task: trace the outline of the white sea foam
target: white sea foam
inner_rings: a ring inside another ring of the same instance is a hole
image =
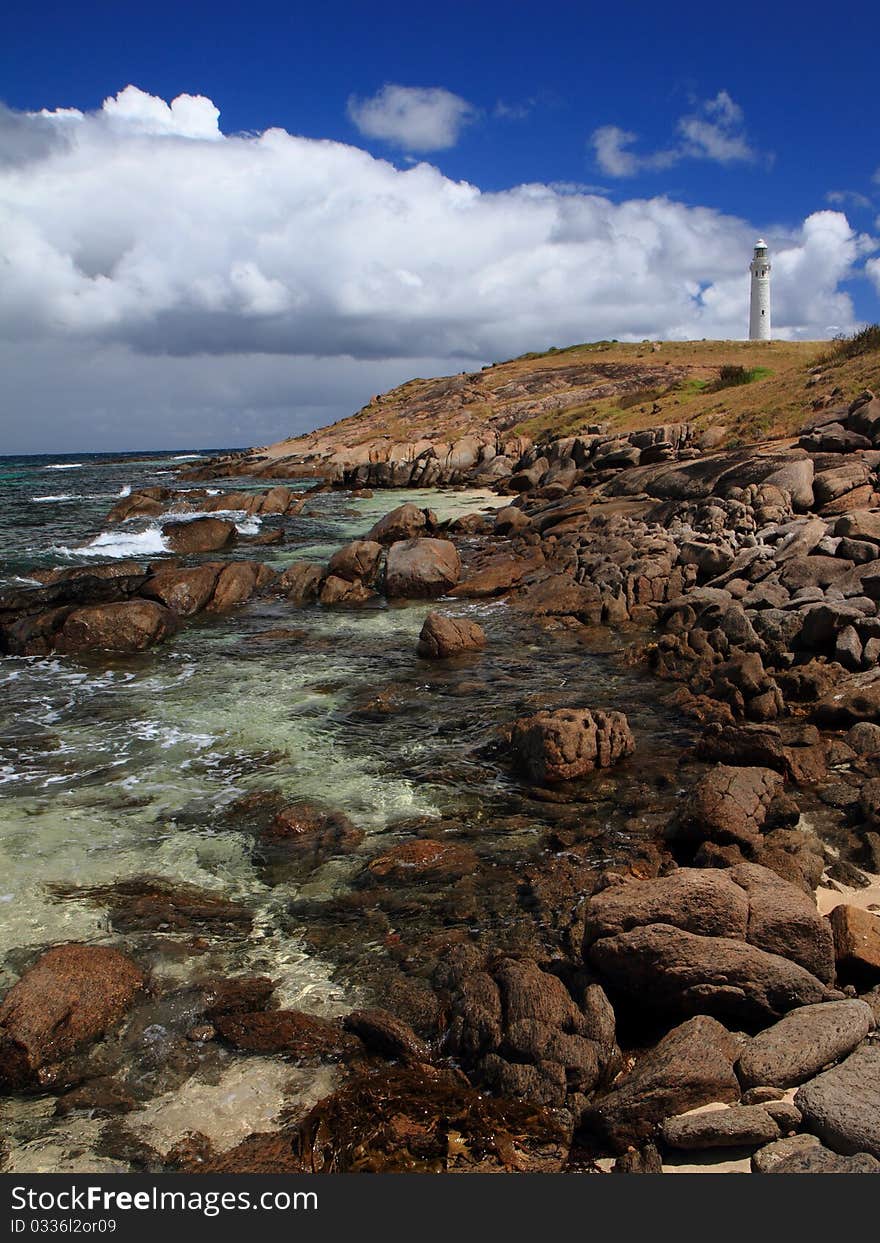
[[[184,454],[175,456],[170,460],[175,461],[201,460],[204,456],[200,454]]]
[[[52,550],[55,554],[73,559],[95,557],[126,559],[130,557],[137,557],[170,551],[168,544],[159,527],[150,527],[141,531],[124,531],[102,532],[84,545],[71,547],[62,545],[54,546]]]
[[[124,498],[130,496],[131,492],[131,485],[127,484],[122,487],[117,495],[120,498]]]
[[[49,494],[51,495],[35,496],[30,498],[33,503],[64,502],[74,500],[84,499],[81,494]]]
[[[47,470],[66,470],[79,469],[84,467],[84,463],[76,462],[71,463],[45,465],[42,469]]]

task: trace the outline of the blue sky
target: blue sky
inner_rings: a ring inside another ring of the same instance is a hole
[[[159,414],[152,433],[175,443],[263,440],[355,409],[374,391],[411,373],[455,370],[523,349],[604,335],[741,336],[740,289],[754,232],[767,233],[775,253],[774,324],[781,336],[822,336],[880,318],[880,199],[875,6],[856,2],[834,28],[794,5],[520,4],[281,4],[255,0],[251,4],[43,5],[6,14],[0,60],[0,96],[8,109],[0,135],[0,203],[15,216],[8,238],[16,273],[5,332],[0,300],[0,362],[9,364],[14,398],[35,415],[34,440],[54,444],[52,367],[64,368],[75,417],[64,428],[83,447],[131,447],[146,433],[113,411],[126,374]],[[259,140],[272,127],[310,142]],[[2,181],[4,133],[15,183]],[[205,98],[171,112],[166,106],[181,95]],[[130,83],[139,90],[106,108]]]

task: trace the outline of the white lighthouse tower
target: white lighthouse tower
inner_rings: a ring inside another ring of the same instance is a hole
[[[771,269],[766,241],[759,238],[755,245],[753,257],[750,267],[751,280],[750,301],[749,340],[770,340],[771,334],[770,273]]]

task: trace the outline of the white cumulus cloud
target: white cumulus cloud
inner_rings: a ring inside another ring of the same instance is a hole
[[[424,163],[401,169],[356,147],[271,129],[257,135],[223,135],[212,101],[189,95],[167,103],[128,88],[92,114],[0,112],[0,355],[6,391],[7,444],[55,424],[81,445],[147,443],[166,424],[180,443],[262,442],[349,413],[374,392],[414,374],[440,374],[535,349],[593,339],[743,337],[747,329],[748,265],[756,227],[740,218],[658,197],[615,202],[590,188],[534,184],[487,194]],[[850,329],[857,318],[842,282],[859,270],[871,246],[838,211],[821,211],[791,230],[766,227],[774,264],[774,331],[781,336],[823,337],[829,323]],[[50,377],[60,375],[56,405]]]
[[[443,88],[421,88],[387,84],[375,95],[364,100],[353,95],[348,102],[348,115],[360,132],[367,137],[380,139],[412,152],[429,152],[451,148],[457,144],[462,128],[476,116],[476,110],[465,99]]]
[[[647,153],[632,150],[639,138],[636,133],[614,125],[602,126],[593,131],[590,141],[598,166],[612,177],[631,177],[639,173],[664,170],[686,159],[709,160],[723,165],[741,162],[753,162],[760,157],[745,135],[743,111],[726,90],[721,90],[715,97],[702,101],[693,113],[680,117],[675,127],[676,137],[671,146]]]

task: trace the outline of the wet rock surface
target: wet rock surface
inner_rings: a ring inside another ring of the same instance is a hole
[[[53,948],[42,955],[9,991],[0,1004],[0,1084],[6,1090],[51,1083],[58,1064],[120,1023],[145,982],[141,970],[128,958],[113,948],[72,944]]]

